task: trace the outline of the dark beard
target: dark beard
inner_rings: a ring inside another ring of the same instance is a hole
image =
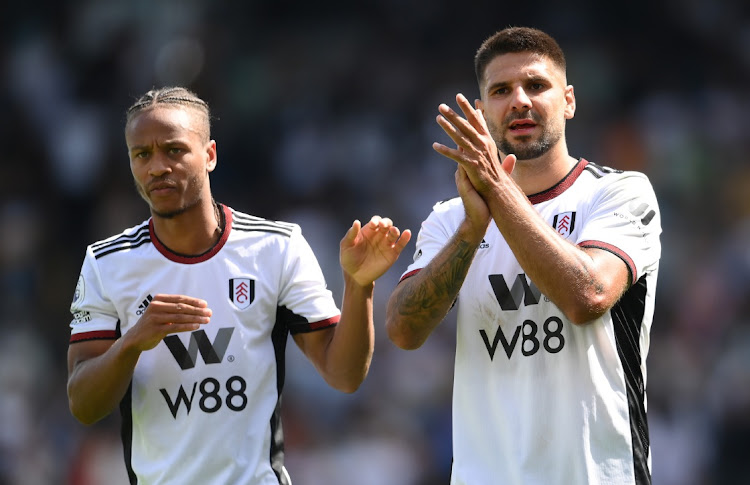
[[[488,126],[491,136],[495,141],[500,152],[506,155],[514,154],[518,160],[526,160],[538,158],[547,153],[562,137],[562,129],[558,132],[550,130],[546,127],[542,126],[543,131],[538,140],[534,142],[513,144],[506,138],[502,134],[501,130],[496,126],[488,121]],[[528,117],[528,113],[518,113],[504,120],[508,126],[512,120]],[[530,116],[538,125],[540,121],[537,116],[531,114]]]
[[[501,137],[498,147],[501,152],[505,154],[514,154],[518,160],[526,160],[538,158],[547,153],[560,138],[555,139],[548,133],[544,133],[540,139],[532,143],[519,146],[515,146],[506,139]]]

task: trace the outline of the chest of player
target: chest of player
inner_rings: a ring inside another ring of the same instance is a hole
[[[103,287],[115,304],[120,322],[120,333],[127,333],[145,314],[156,294],[185,295],[205,300],[212,311],[211,321],[197,330],[167,335],[156,347],[141,355],[133,377],[134,408],[141,415],[156,413],[176,419],[182,416],[232,412],[260,405],[255,400],[266,400],[267,389],[275,389],[278,352],[275,340],[285,339],[285,331],[279,336],[274,333],[281,280],[281,265],[262,255],[245,252],[235,255],[230,250],[201,262],[186,264],[169,260],[157,252],[146,249],[139,256],[120,261],[113,255],[105,259],[106,266],[101,266],[104,280],[111,285]]]
[[[155,295],[160,294],[185,295],[205,300],[212,311],[211,321],[196,332],[174,334],[168,337],[154,354],[173,356],[173,360],[201,361],[199,355],[203,355],[203,360],[220,360],[231,351],[237,357],[249,353],[241,349],[268,349],[276,317],[281,282],[281,266],[259,252],[255,254],[247,251],[234,254],[229,244],[222,252],[209,259],[191,264],[172,261],[154,249],[146,247],[137,255],[122,253],[103,258],[100,268],[102,274],[103,290],[115,305],[120,323],[120,331],[124,334],[142,318]]]
[[[505,357],[555,354],[560,351],[571,338],[572,325],[560,310],[539,289],[518,262],[508,243],[499,231],[496,225],[492,223],[479,247],[460,292],[458,302],[459,336],[463,336],[466,343],[473,342],[475,350],[480,353],[486,351],[491,361],[497,354]],[[535,206],[543,218],[561,237],[575,244],[585,222],[586,211],[563,196]],[[549,256],[541,253],[538,258],[544,258]]]

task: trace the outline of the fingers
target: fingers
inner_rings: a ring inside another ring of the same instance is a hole
[[[467,174],[465,170],[462,166],[458,166],[455,175],[456,186],[460,193],[464,191],[468,188],[473,188]]]
[[[487,132],[485,119],[481,111],[474,108],[468,100],[463,94],[459,93],[456,97],[457,104],[463,113],[464,117],[462,117],[447,105],[443,103],[439,107],[440,116],[438,122],[449,135],[452,133],[456,136],[459,132],[471,142],[477,142],[480,134],[486,134]],[[451,124],[452,128],[445,125],[446,122]]]
[[[343,243],[344,243],[350,246],[354,244],[354,242],[359,234],[361,230],[361,222],[358,220],[354,220],[351,226],[348,230],[343,239]]]
[[[484,152],[487,144],[485,139],[490,135],[482,110],[474,108],[465,96],[459,93],[456,98],[459,107],[463,113],[464,118],[446,104],[441,104],[438,108],[440,113],[436,119],[437,123],[456,144],[456,148],[451,148],[439,143],[433,143],[433,149],[442,155],[461,163],[472,159],[473,155]]]
[[[508,154],[503,160],[501,164],[504,171],[508,174],[512,173],[516,163],[517,159],[516,155],[512,154]]]
[[[367,225],[368,233],[370,233],[377,238],[380,237],[386,241],[390,246],[399,245],[408,243],[411,236],[411,231],[407,230],[402,234],[399,228],[393,224],[393,222],[390,218],[374,215]]]
[[[156,294],[152,300],[144,313],[144,317],[147,317],[157,323],[175,325],[180,325],[185,324],[198,327],[197,326],[208,323],[212,315],[212,311],[205,300],[200,299],[183,295]],[[172,331],[181,331],[178,329],[172,329]]]
[[[411,230],[405,229],[396,239],[394,246],[398,251],[400,253],[406,246],[410,240],[412,235]]]
[[[192,297],[185,295],[163,294],[157,294],[152,298],[152,303],[161,301],[166,303],[183,304],[187,306],[202,308],[207,308],[208,306],[206,301],[198,298]]]
[[[436,117],[436,121],[443,130],[456,144],[459,149],[468,150],[473,150],[479,143],[477,131],[467,120],[458,115],[455,111],[445,104],[441,104],[438,108],[440,114]]]
[[[463,94],[459,93],[456,96],[457,104],[464,114],[466,119],[471,126],[479,133],[487,132],[484,117],[481,111],[473,106]]]
[[[375,214],[370,220],[369,224],[372,229],[382,230],[386,230],[394,225],[390,218],[383,218]]]

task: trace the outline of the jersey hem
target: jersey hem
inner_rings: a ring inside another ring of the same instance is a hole
[[[70,343],[74,343],[83,341],[96,340],[114,340],[117,338],[117,334],[115,330],[107,330],[103,331],[98,331],[84,332],[76,334],[71,335],[70,339]]]
[[[340,320],[340,315],[316,322],[310,323],[306,325],[297,327],[290,329],[290,333],[293,335],[301,333],[307,333],[315,331],[333,327],[337,325]]]
[[[635,264],[628,254],[615,246],[601,241],[587,240],[578,244],[579,247],[602,249],[611,253],[623,260],[627,267],[630,274],[630,283],[631,285],[635,284],[638,279],[637,276],[637,272]]]

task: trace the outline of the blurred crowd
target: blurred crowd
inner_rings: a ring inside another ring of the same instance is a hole
[[[86,245],[144,221],[150,214],[133,187],[123,137],[124,111],[138,95],[155,86],[178,84],[190,87],[211,104],[219,164],[211,179],[216,200],[261,217],[300,223],[339,302],[343,283],[338,263],[338,242],[353,219],[381,214],[416,232],[436,201],[455,196],[454,163],[435,154],[430,145],[446,138],[434,120],[439,102],[454,104],[457,91],[476,98],[472,56],[484,37],[507,25],[530,25],[549,31],[565,49],[578,104],[577,116],[567,124],[570,154],[619,169],[641,170],[649,175],[659,198],[663,220],[663,252],[648,366],[647,393],[655,485],[730,485],[750,482],[750,193],[750,5],[739,0],[633,0],[611,12],[605,2],[500,2],[423,0],[303,1],[97,0],[4,2],[0,19],[0,137],[3,146],[0,203],[0,485],[115,485],[126,483],[117,415],[86,428],[69,415],[65,387],[69,308]],[[447,485],[451,460],[450,416],[455,323],[452,313],[419,351],[399,351],[385,336],[383,318],[386,299],[411,259],[412,242],[398,262],[376,285],[376,347],[370,375],[358,392],[348,396],[329,389],[290,340],[283,406],[288,470],[300,485]]]

